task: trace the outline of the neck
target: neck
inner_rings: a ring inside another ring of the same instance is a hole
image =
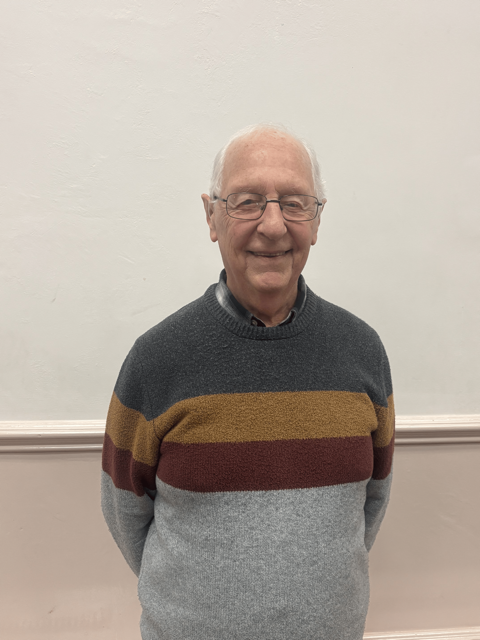
[[[253,289],[247,293],[238,289],[235,282],[229,280],[227,275],[227,286],[238,301],[243,306],[251,313],[258,318],[268,327],[276,326],[286,318],[294,305],[297,297],[298,280],[290,285],[288,290],[284,290],[269,292],[260,291]]]

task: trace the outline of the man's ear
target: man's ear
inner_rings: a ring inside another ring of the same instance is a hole
[[[320,225],[321,219],[321,214],[322,214],[326,204],[327,200],[325,198],[323,199],[322,200],[323,206],[320,208],[315,221],[315,230],[312,239],[311,246],[315,245],[317,241],[318,231]]]
[[[201,196],[206,214],[207,223],[210,229],[210,235],[212,242],[217,242],[218,238],[215,226],[214,210],[214,203],[211,202],[210,197],[206,194],[202,194]]]

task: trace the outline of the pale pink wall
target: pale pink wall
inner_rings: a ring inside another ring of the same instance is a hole
[[[2,567],[0,573],[0,637],[12,640],[140,640],[138,624],[141,611],[136,594],[136,578],[123,560],[104,523],[100,507],[100,452],[86,453],[1,454],[0,459],[0,495]],[[480,444],[436,445],[397,446],[394,462],[394,479],[391,499],[384,522],[370,556],[371,600],[366,632],[480,626],[480,514],[478,495],[480,484]]]

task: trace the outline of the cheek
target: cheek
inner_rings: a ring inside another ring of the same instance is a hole
[[[312,241],[313,233],[311,229],[302,229],[297,231],[293,236],[296,248],[298,252],[303,252],[308,251]]]
[[[236,225],[227,230],[228,243],[231,248],[238,252],[244,252],[248,247],[251,235],[252,235],[252,230],[248,229],[246,225],[244,226]]]

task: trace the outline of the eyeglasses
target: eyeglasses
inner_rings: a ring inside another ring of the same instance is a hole
[[[285,219],[299,222],[311,220],[315,218],[319,208],[324,205],[314,196],[299,194],[282,196],[278,199],[268,200],[263,194],[243,193],[233,193],[227,196],[227,199],[219,198],[213,198],[212,201],[221,201],[226,203],[226,212],[230,217],[248,220],[254,220],[260,218],[263,214],[269,202],[278,203]]]

